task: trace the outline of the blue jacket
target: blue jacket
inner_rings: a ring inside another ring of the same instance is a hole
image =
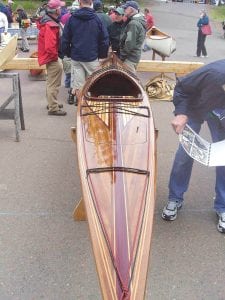
[[[69,19],[64,28],[62,39],[62,50],[63,54],[69,57],[73,60],[77,61],[88,62],[96,60],[98,58],[106,58],[107,56],[109,44],[109,40],[107,31],[93,9],[85,7],[77,10]]]
[[[203,17],[198,20],[197,26],[200,30],[203,25],[208,25],[209,23],[209,19],[207,15],[204,15]]]
[[[220,108],[225,109],[225,59],[222,60],[216,61],[206,65],[198,69],[179,80],[178,81],[175,87],[173,101],[175,108],[174,114],[176,115],[183,114],[198,120],[202,121],[206,118],[208,113],[215,109]]]

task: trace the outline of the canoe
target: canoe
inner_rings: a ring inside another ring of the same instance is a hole
[[[151,238],[155,196],[155,132],[153,116],[147,96],[138,78],[117,59],[112,53],[99,69],[88,78],[79,97],[77,115],[77,149],[83,196],[90,233],[103,299],[140,299],[144,298]]]
[[[146,34],[146,38],[145,43],[146,41],[147,46],[158,52],[162,55],[168,57],[176,50],[176,41],[172,37],[165,33],[161,31],[157,28],[153,26]]]

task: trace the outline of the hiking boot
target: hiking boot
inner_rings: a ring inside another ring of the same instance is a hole
[[[219,218],[218,224],[217,227],[218,231],[222,233],[225,233],[225,212],[221,213],[217,213],[217,214]]]
[[[58,104],[58,106],[60,109],[63,108],[63,104]],[[49,105],[46,106],[47,110],[49,110]]]
[[[167,205],[164,208],[162,213],[162,217],[164,220],[171,221],[175,220],[177,218],[177,214],[178,208],[179,210],[182,206],[182,203],[180,203],[172,201],[168,201]]]
[[[67,113],[65,111],[61,110],[56,110],[58,111],[48,111],[48,115],[59,116],[65,116]]]

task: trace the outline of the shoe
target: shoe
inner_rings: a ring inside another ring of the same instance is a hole
[[[201,55],[202,58],[207,58],[209,56],[207,55],[203,56],[205,55]]]
[[[56,110],[58,111],[48,111],[48,115],[59,116],[65,116],[67,113],[65,111],[61,110]]]
[[[29,52],[31,50],[27,49],[21,49],[22,52]]]
[[[78,104],[77,98],[74,94],[74,105],[77,106]]]
[[[172,201],[168,201],[167,205],[164,208],[162,213],[162,217],[164,220],[171,221],[175,220],[177,218],[177,214],[178,208],[179,210],[182,206],[182,203],[180,203]]]
[[[225,233],[225,212],[221,213],[217,213],[217,214],[219,218],[218,224],[217,227],[218,231],[222,233]]]
[[[60,109],[63,108],[63,104],[58,104],[58,106]],[[46,109],[49,110],[49,105],[48,106],[47,104]]]
[[[68,92],[69,95],[67,101],[69,105],[70,103],[70,105],[74,104],[75,100],[75,95],[72,94],[72,89],[69,89]]]
[[[200,55],[195,55],[192,57],[200,57]]]

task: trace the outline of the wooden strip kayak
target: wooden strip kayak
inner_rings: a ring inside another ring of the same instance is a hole
[[[147,45],[148,46],[154,50],[165,56],[169,57],[176,49],[176,42],[172,37],[165,33],[161,31],[157,28],[153,26],[152,28],[147,31],[146,35],[146,39],[145,41]]]
[[[91,75],[84,86],[79,100],[77,116],[77,145],[79,166],[84,200],[97,269],[103,298],[108,299],[140,299],[144,298],[151,238],[155,196],[155,131],[153,118],[147,95],[136,76],[126,68],[112,53],[97,72]]]

